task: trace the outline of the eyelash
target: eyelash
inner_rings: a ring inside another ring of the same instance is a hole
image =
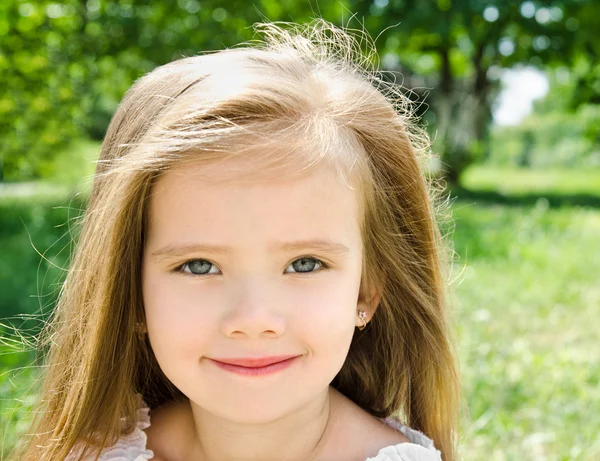
[[[196,261],[204,261],[216,267],[218,266],[209,260],[202,258],[195,258],[187,261],[173,269],[173,272],[180,273],[187,276],[198,277],[210,275],[219,275],[217,274],[196,274],[184,271],[184,267],[190,263]],[[310,272],[292,272],[292,274],[306,274],[308,275],[327,270],[331,267],[327,263],[315,257],[309,256],[302,256],[290,262],[288,266],[293,263],[302,259],[307,259],[315,261],[320,264],[319,268]]]

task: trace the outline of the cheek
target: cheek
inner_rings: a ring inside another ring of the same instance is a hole
[[[176,353],[178,357],[184,358],[197,359],[198,352],[214,333],[210,327],[215,321],[209,316],[216,310],[203,308],[206,305],[214,305],[214,300],[207,299],[205,295],[199,296],[190,284],[183,283],[177,276],[171,274],[157,273],[150,270],[144,272],[143,285],[143,292],[144,306],[149,337],[152,348],[160,363],[172,356]]]
[[[316,354],[332,357],[346,356],[354,331],[356,306],[356,300],[359,293],[355,283],[351,280],[338,279],[337,283],[327,283],[315,290],[305,290],[292,297],[300,301],[294,302],[291,310],[294,314],[294,319],[290,326],[297,335],[306,339],[308,348],[314,345]]]

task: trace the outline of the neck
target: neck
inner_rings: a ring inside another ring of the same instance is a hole
[[[317,460],[328,437],[332,412],[332,388],[330,387],[317,398],[305,405],[270,421],[251,422],[245,421],[233,421],[210,413],[190,402],[194,421],[195,431],[193,442],[188,445],[190,450],[188,459],[199,459],[203,461],[268,461],[272,460],[283,461],[304,461]]]

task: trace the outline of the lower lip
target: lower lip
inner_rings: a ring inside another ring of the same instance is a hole
[[[246,367],[219,362],[211,359],[211,361],[217,366],[227,371],[241,375],[250,376],[260,376],[269,375],[281,371],[290,367],[299,356],[287,360],[262,367]]]

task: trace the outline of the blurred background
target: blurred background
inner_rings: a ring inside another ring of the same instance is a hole
[[[417,106],[422,123],[430,133],[439,162],[431,168],[446,181],[454,220],[442,224],[456,252],[452,281],[452,302],[465,399],[460,451],[466,460],[600,460],[600,348],[598,342],[600,307],[600,43],[600,2],[596,0],[534,1],[452,0],[219,0],[124,1],[94,0],[34,1],[2,0],[0,7],[0,305],[0,454],[6,455],[26,426],[33,395],[27,391],[39,371],[32,365],[35,355],[22,344],[39,329],[53,306],[72,250],[73,224],[84,208],[102,137],[123,94],[135,80],[158,65],[205,50],[218,50],[255,38],[251,25],[261,20],[305,22],[316,16],[353,29],[365,28],[376,41],[380,68],[391,72]],[[25,336],[15,336],[15,325]]]

